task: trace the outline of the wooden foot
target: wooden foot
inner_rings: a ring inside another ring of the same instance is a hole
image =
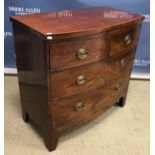
[[[44,133],[44,136],[45,144],[48,150],[51,151],[55,150],[58,142],[59,137],[59,133],[54,131],[49,131],[51,132],[47,131]]]
[[[22,114],[24,122],[28,123],[27,122],[29,121],[29,117],[28,113],[27,113],[23,111]]]
[[[120,98],[116,103],[121,107],[124,107],[125,105],[126,97],[124,97]]]

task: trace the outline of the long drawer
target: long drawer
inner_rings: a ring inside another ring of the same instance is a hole
[[[104,85],[109,81],[113,80],[114,79],[124,72],[127,71],[131,70],[132,62],[133,60],[134,50],[128,51],[125,53],[111,58],[106,61],[102,61],[91,64],[81,67],[75,69],[71,69],[66,71],[58,72],[52,72],[51,75],[51,99],[54,99],[61,98],[75,94],[95,87],[99,85]]]
[[[96,117],[116,103],[116,101],[125,96],[128,85],[128,81],[130,76],[130,70],[122,75],[119,76],[119,77],[112,81],[107,82],[104,86],[100,85],[91,90],[74,95],[66,98],[51,102],[52,125],[52,127],[58,129],[56,130],[61,130],[80,123],[83,122],[90,120]]]

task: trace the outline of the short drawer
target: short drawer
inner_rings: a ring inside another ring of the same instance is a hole
[[[52,69],[67,68],[73,67],[75,66],[79,66],[93,62],[106,58],[108,56],[109,46],[108,38],[107,37],[103,37],[101,38],[97,38],[89,40],[78,41],[72,42],[66,42],[54,44],[51,44],[50,57],[50,64]]]
[[[127,71],[131,70],[134,52],[132,51],[128,51],[125,53],[111,58],[106,61],[102,61],[91,64],[81,67],[75,69],[71,69],[66,71],[58,72],[52,72],[51,75],[51,99],[60,98],[78,93],[82,91],[85,91],[94,87],[95,87],[101,83],[104,85],[107,81],[112,80],[119,76],[119,75],[125,71]]]
[[[138,35],[137,34],[139,30],[138,28],[133,28],[131,29],[125,30],[121,32],[114,34],[111,36],[111,41],[110,54],[109,54],[110,56],[113,55],[117,54],[134,46],[137,44]]]
[[[119,99],[123,99],[126,95],[130,72],[126,72],[124,75],[112,81],[107,83],[104,87],[101,85],[97,87],[96,87],[92,90],[78,94],[62,99],[55,101],[54,100],[51,104],[52,124],[52,127],[61,130],[68,127],[73,126],[92,119],[95,118],[101,114],[106,110],[116,103]]]

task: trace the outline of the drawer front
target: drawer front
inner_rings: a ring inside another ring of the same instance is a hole
[[[107,82],[107,83],[103,88],[102,83],[100,86],[96,87],[92,90],[78,94],[62,99],[55,101],[51,102],[52,126],[53,128],[57,128],[59,130],[87,121],[97,117],[98,116],[113,105],[121,98],[125,96],[126,96],[127,88],[130,75],[130,72],[125,72],[123,75],[116,79],[110,82]],[[118,83],[119,85],[121,87],[118,87]]]
[[[108,38],[96,38],[98,39],[93,39],[84,41],[80,41],[63,43],[52,44],[51,46],[50,57],[50,64],[52,69],[65,68],[66,68],[83,65],[86,64],[100,60],[106,58],[108,55],[109,47],[108,49],[109,44],[108,42]]]
[[[141,29],[138,28],[133,28],[122,32],[116,33],[118,34],[113,34],[111,37],[111,41],[110,56],[113,55],[117,54],[123,51],[124,50],[126,50],[136,45],[139,34],[139,30]]]
[[[122,73],[125,71],[129,71],[131,69],[133,58],[134,52],[132,51],[128,51],[128,52],[112,58],[106,61],[103,61],[95,63],[82,67],[76,68],[78,69],[73,69],[66,71],[54,73],[52,71],[51,76],[51,95],[52,99],[68,96],[83,91],[85,91],[98,85],[100,85],[100,83],[105,84],[106,84],[107,81],[112,80],[117,77]]]

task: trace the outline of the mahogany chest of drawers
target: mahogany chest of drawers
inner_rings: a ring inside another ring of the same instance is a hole
[[[116,103],[121,106],[124,106],[131,71],[137,44],[143,19],[143,16],[104,7],[100,7],[94,8],[72,10],[68,10],[30,15],[16,16],[10,18],[12,22],[14,35],[16,58],[19,85],[23,117],[25,123],[30,119],[40,127],[44,136],[46,146],[50,151],[55,149],[57,144],[60,133],[64,130],[71,127],[93,119],[97,117]]]

